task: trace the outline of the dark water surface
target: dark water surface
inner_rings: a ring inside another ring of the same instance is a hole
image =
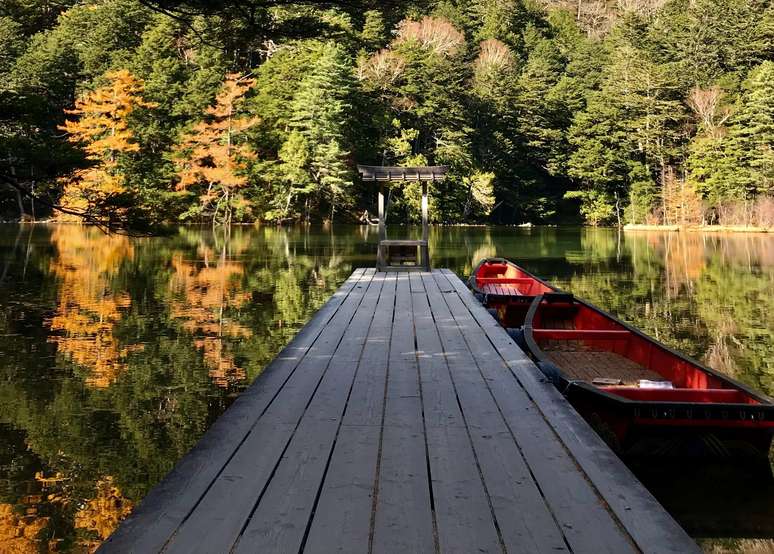
[[[207,228],[183,227],[160,239],[107,236],[95,229],[72,225],[0,226],[0,551],[90,550],[100,543],[203,433],[357,266],[374,266],[375,230],[365,227],[304,228],[236,227],[228,234]],[[435,228],[430,236],[433,264],[467,275],[478,258],[501,255],[609,310],[660,339],[770,395],[774,395],[774,235],[629,234],[606,229]],[[731,469],[681,467],[663,471],[637,470],[651,489],[709,552],[770,552],[774,550],[774,487],[769,476]]]

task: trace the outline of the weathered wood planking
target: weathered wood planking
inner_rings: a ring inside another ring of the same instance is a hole
[[[102,546],[102,552],[590,552],[699,552],[695,544],[590,429],[450,271],[378,273],[359,268],[294,339]]]

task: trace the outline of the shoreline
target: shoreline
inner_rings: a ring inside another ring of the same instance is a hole
[[[714,233],[757,233],[766,234],[774,232],[774,228],[768,227],[745,226],[739,225],[655,225],[633,224],[628,224],[623,226],[623,231],[649,231],[672,232]]]

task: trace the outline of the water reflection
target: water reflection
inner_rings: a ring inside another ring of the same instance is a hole
[[[122,263],[133,256],[133,246],[125,236],[106,236],[97,229],[83,228],[72,224],[54,228],[50,240],[57,253],[51,261],[49,273],[56,278],[57,306],[53,315],[47,322],[51,333],[49,340],[57,345],[59,353],[88,372],[85,381],[89,386],[104,388],[113,383],[126,368],[125,359],[131,347],[120,344],[114,333],[116,325],[120,322],[122,315],[131,304],[131,298],[126,291],[114,290],[114,280]]]
[[[0,225],[0,551],[93,550],[204,432],[209,425],[252,380],[356,266],[373,266],[376,232],[367,226],[316,228],[235,227],[228,233],[186,226],[163,238],[132,239],[74,225],[17,227]],[[624,234],[602,229],[451,228],[433,228],[429,241],[434,264],[467,275],[479,258],[496,255],[511,258],[537,273],[621,316],[662,340],[772,395],[774,388],[774,237],[758,235]],[[654,492],[697,537],[727,537],[703,542],[708,551],[721,552],[770,547],[772,542],[754,542],[774,535],[774,491],[761,476],[739,483],[736,503],[729,494],[713,497],[705,492],[720,478],[709,469],[669,479],[662,473],[641,471]],[[418,229],[390,229],[396,235],[418,233]]]

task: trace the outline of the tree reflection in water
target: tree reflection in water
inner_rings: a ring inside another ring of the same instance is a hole
[[[4,227],[0,231],[0,550],[33,551],[49,547],[76,551],[93,550],[180,458],[357,266],[373,266],[376,236],[369,227],[290,228],[236,227],[229,232],[186,226],[165,237],[133,239],[75,225]],[[430,238],[433,264],[467,275],[481,256],[503,256],[601,306],[664,341],[760,389],[774,395],[774,237],[762,235],[621,234],[609,229],[450,228],[433,228]],[[639,472],[657,495],[695,535],[726,537],[702,543],[709,552],[771,547],[770,541],[754,542],[774,535],[774,491],[761,476],[749,477],[732,492],[712,496],[713,482],[733,482],[732,478],[709,469],[686,476]],[[395,235],[417,233],[417,229],[404,229]]]

